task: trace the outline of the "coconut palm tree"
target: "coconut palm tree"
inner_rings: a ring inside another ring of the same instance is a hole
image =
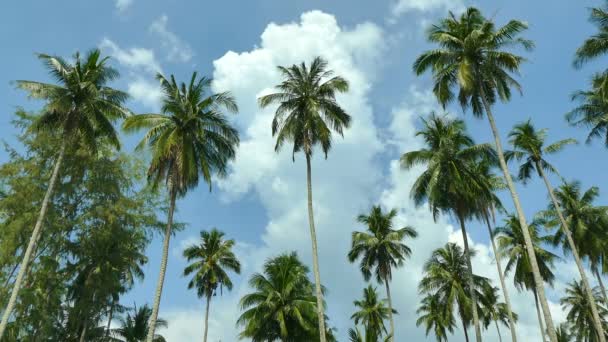
[[[590,11],[589,21],[597,27],[598,32],[587,39],[583,43],[577,50],[575,55],[574,64],[575,67],[580,67],[589,61],[608,53],[608,6],[603,8],[591,8]]]
[[[367,226],[367,232],[354,231],[352,235],[352,247],[348,254],[348,258],[351,263],[361,258],[360,264],[360,268],[366,281],[370,279],[373,271],[378,282],[385,284],[388,302],[391,341],[394,341],[394,322],[392,314],[392,303],[389,283],[392,278],[392,269],[403,266],[405,259],[410,257],[412,250],[402,242],[406,238],[417,238],[417,233],[414,228],[407,226],[397,229],[393,229],[393,221],[397,215],[397,210],[393,209],[384,215],[380,206],[374,206],[368,215],[358,215],[357,221]]]
[[[474,289],[470,289],[471,284],[469,280],[470,276],[468,265],[467,257],[463,249],[453,243],[448,243],[442,248],[437,249],[432,253],[431,257],[425,264],[423,270],[423,277],[419,284],[419,292],[423,295],[433,295],[438,296],[438,303],[442,303],[446,311],[446,315],[453,315],[454,308],[458,306],[458,313],[462,322],[465,339],[469,341],[467,329],[472,320],[473,307],[479,310],[477,300],[483,298],[483,289],[489,285],[489,279],[473,274],[473,285]],[[475,297],[470,294],[475,292]],[[473,250],[470,256],[474,256]]]
[[[591,268],[603,290],[604,300],[607,300],[600,269],[604,270],[606,265],[606,242],[608,238],[608,206],[595,206],[594,201],[600,196],[598,187],[591,187],[583,193],[580,182],[563,183],[554,193],[561,211],[557,212],[555,204],[550,203],[546,211],[541,212],[541,216],[547,220],[546,225],[550,227],[559,227],[561,224],[560,213],[565,221],[577,251],[581,251],[581,256],[588,258]],[[572,248],[564,231],[557,229],[554,238],[553,244],[562,246],[564,254],[572,253]]]
[[[416,151],[406,152],[401,158],[401,166],[408,169],[421,164],[428,167],[418,178],[411,189],[411,196],[417,206],[428,203],[435,219],[442,212],[454,215],[459,222],[464,243],[464,251],[468,266],[469,282],[467,288],[471,290],[472,303],[476,303],[473,282],[473,273],[466,230],[465,221],[478,212],[476,194],[492,192],[489,184],[476,177],[474,166],[476,162],[486,159],[492,159],[494,152],[490,145],[484,144],[476,145],[473,140],[466,132],[465,123],[461,120],[450,119],[446,116],[439,116],[432,114],[428,120],[423,119],[424,128],[416,134],[424,139],[426,148]],[[477,309],[473,304],[472,313],[476,334],[481,340],[481,333]]]
[[[441,296],[437,294],[429,294],[422,299],[421,303],[416,312],[419,316],[416,322],[416,326],[425,325],[425,333],[427,336],[432,329],[438,342],[448,342],[447,333],[452,333],[456,325],[454,317],[447,304],[443,302]]]
[[[229,290],[232,290],[233,285],[231,280],[226,271],[229,270],[234,272],[240,274],[241,265],[232,250],[235,244],[235,240],[224,240],[224,233],[214,228],[210,232],[204,231],[200,231],[200,243],[186,248],[183,253],[184,257],[191,263],[184,269],[184,275],[187,276],[194,274],[188,285],[189,290],[196,287],[199,298],[205,298],[206,302],[204,340],[206,342],[207,340],[209,309],[212,296],[217,295],[218,287],[221,295],[224,287]]]
[[[377,339],[373,339],[366,334],[361,333],[357,327],[349,329],[348,333],[349,337],[349,342],[380,342]],[[384,342],[389,342],[390,340],[390,335],[385,337],[381,340],[380,341]]]
[[[14,307],[36,245],[41,235],[43,222],[57,182],[65,155],[70,146],[81,145],[92,153],[96,152],[98,143],[103,140],[117,148],[121,146],[112,122],[129,115],[123,105],[129,95],[121,91],[108,87],[108,83],[120,77],[118,72],[108,64],[109,57],[102,57],[99,50],[95,49],[82,56],[77,51],[71,63],[60,57],[40,54],[38,56],[56,83],[55,84],[22,80],[16,81],[16,86],[27,92],[30,98],[44,100],[45,104],[41,114],[31,127],[32,132],[43,130],[57,132],[62,142],[56,157],[46,192],[42,201],[39,214],[23,257],[6,307],[0,323],[0,340],[3,335]]]
[[[320,146],[326,158],[331,147],[332,137],[332,130],[343,136],[344,129],[349,127],[352,118],[340,107],[335,98],[336,94],[348,91],[348,82],[340,76],[333,76],[333,72],[327,68],[327,61],[317,56],[308,67],[303,61],[300,65],[293,65],[289,67],[279,66],[278,69],[284,80],[276,86],[278,92],[259,97],[259,105],[263,108],[274,104],[278,104],[272,124],[272,133],[276,138],[275,151],[279,151],[286,142],[292,142],[292,156],[295,160],[296,152],[304,152],[306,160],[309,223],[312,244],[313,270],[315,281],[315,292],[317,299],[317,313],[321,335],[321,342],[326,342],[324,317],[323,296],[322,292],[318,258],[318,249],[314,222],[311,175],[311,161],[315,145]]]
[[[520,290],[526,289],[532,291],[535,300],[541,334],[544,342],[545,340],[545,330],[539,307],[539,300],[533,275],[530,259],[520,223],[519,219],[513,215],[509,215],[505,218],[503,227],[496,228],[495,233],[500,257],[507,259],[507,263],[505,269],[505,275],[512,271],[515,273],[513,277],[515,286]],[[559,257],[547,249],[543,249],[543,244],[551,243],[552,239],[550,236],[541,236],[539,233],[541,222],[538,218],[528,224],[527,228],[532,239],[537,262],[543,281],[552,286],[555,276],[551,270],[555,261]]]
[[[315,340],[320,336],[316,319],[316,299],[313,289],[313,285],[308,276],[309,269],[298,258],[295,252],[288,254],[284,254],[266,261],[263,268],[263,274],[256,273],[248,280],[253,292],[241,297],[240,306],[243,311],[236,324],[244,329],[240,333],[240,338],[249,338],[254,342],[279,341],[300,341]]]
[[[228,162],[234,158],[239,141],[238,132],[228,121],[223,113],[223,109],[235,113],[239,110],[234,99],[228,92],[218,93],[210,93],[211,79],[198,77],[195,71],[188,84],[178,84],[173,75],[168,80],[162,74],[157,74],[163,93],[161,114],[142,114],[129,117],[124,123],[123,129],[128,132],[149,129],[137,147],[139,151],[148,146],[152,152],[152,158],[148,173],[148,182],[157,188],[164,181],[170,200],[164,237],[161,262],[147,342],[152,342],[162,291],[166,269],[176,198],[185,196],[188,191],[198,186],[200,174],[211,190],[212,175],[224,176],[227,170]]]
[[[370,285],[363,290],[363,299],[354,301],[354,305],[358,310],[351,317],[356,325],[360,323],[365,327],[366,337],[372,341],[376,341],[381,338],[383,334],[391,336],[385,326],[384,321],[389,318],[392,311],[395,311],[387,305],[386,300],[382,300],[378,298],[378,294],[375,288]]]
[[[510,142],[515,150],[505,152],[506,161],[513,159],[520,161],[525,160],[519,167],[519,171],[518,178],[524,182],[530,179],[535,172],[544,182],[551,200],[553,210],[559,221],[563,235],[573,256],[579,272],[584,289],[586,289],[595,322],[595,326],[600,336],[604,336],[603,330],[601,322],[584,267],[570,229],[565,219],[561,208],[552,186],[547,176],[545,171],[557,173],[556,168],[545,159],[546,155],[553,154],[558,152],[568,145],[577,143],[575,139],[564,139],[545,146],[545,142],[547,133],[546,129],[536,130],[529,119],[527,122],[516,125],[509,134]]]
[[[434,78],[434,93],[441,104],[445,106],[456,99],[463,109],[470,108],[475,116],[481,117],[485,114],[491,128],[500,165],[522,227],[526,226],[526,219],[516,189],[505,160],[500,137],[492,111],[492,105],[499,99],[505,102],[511,99],[511,89],[521,91],[520,85],[513,77],[519,70],[525,58],[511,52],[510,48],[522,47],[527,50],[533,49],[533,41],[522,38],[520,34],[528,28],[524,22],[513,20],[498,28],[491,20],[486,19],[478,9],[470,7],[459,17],[452,13],[428,30],[427,40],[439,47],[425,52],[416,59],[413,66],[414,71],[418,76],[430,70]],[[548,328],[551,342],[556,342],[555,331],[538,266],[535,258],[531,258],[531,265],[539,298]],[[529,254],[533,257],[534,253],[531,239],[526,228],[524,235]]]
[[[569,284],[565,291],[565,296],[560,301],[561,306],[567,313],[566,317],[572,328],[571,331],[577,341],[595,342],[599,341],[598,331],[594,326],[594,319],[590,303],[587,296],[586,291],[581,283],[576,280]],[[608,311],[604,306],[605,304],[597,288],[593,288],[594,301],[602,305],[596,306],[599,310],[603,326],[607,325],[606,319],[608,316]]]
[[[127,313],[126,317],[120,319],[120,327],[113,329],[113,335],[116,337],[111,340],[113,341],[128,342],[144,342],[149,328],[148,327],[152,313],[152,310],[149,306],[145,305],[142,307],[137,308],[137,305],[132,309],[132,313],[128,312]],[[168,325],[164,319],[158,317],[156,324],[158,328],[166,328]],[[155,334],[152,342],[166,342],[165,338],[159,334]]]
[[[500,331],[499,322],[508,327],[510,323],[509,324],[510,314],[516,322],[518,318],[517,313],[509,312],[506,303],[500,302],[498,293],[500,290],[495,287],[486,287],[484,290],[483,297],[481,301],[482,305],[481,309],[483,320],[484,328],[488,329],[490,324],[494,323],[498,333],[499,341],[502,342],[502,337]]]
[[[604,144],[608,148],[608,99],[605,95],[606,90],[601,87],[608,87],[608,83],[604,82],[608,79],[604,73],[603,75],[595,75],[592,79],[590,89],[575,92],[572,96],[572,100],[578,102],[579,105],[566,114],[566,119],[571,126],[582,126],[590,128],[586,141],[588,144],[595,138],[599,138],[604,137]]]
[[[565,322],[559,325],[556,330],[557,338],[558,338],[558,342],[571,342],[573,337],[570,333],[569,328],[569,324]]]

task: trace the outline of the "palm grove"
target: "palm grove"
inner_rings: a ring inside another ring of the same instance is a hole
[[[523,91],[517,73],[534,43],[523,37],[527,24],[514,19],[499,27],[473,7],[458,15],[452,13],[430,27],[425,36],[433,49],[423,52],[412,65],[415,75],[431,74],[435,96],[444,109],[454,101],[477,118],[486,118],[495,141],[479,144],[467,133],[465,121],[448,114],[426,113],[417,135],[425,146],[401,155],[403,169],[423,168],[409,193],[416,206],[427,205],[434,219],[448,214],[461,230],[463,246],[451,243],[430,252],[417,290],[420,300],[418,308],[395,307],[391,294],[394,270],[403,267],[413,253],[429,253],[409,247],[422,227],[399,226],[396,209],[376,206],[358,216],[351,237],[352,247],[344,258],[358,265],[366,284],[350,315],[354,326],[347,332],[351,342],[402,341],[405,337],[396,335],[396,327],[415,323],[438,341],[445,341],[459,329],[467,340],[482,341],[485,330],[495,329],[500,340],[527,340],[518,334],[517,315],[512,309],[505,276],[511,275],[516,289],[530,292],[535,300],[539,331],[544,341],[607,341],[608,295],[602,279],[607,271],[608,207],[596,204],[599,188],[582,189],[579,181],[564,178],[550,156],[577,142],[572,139],[549,142],[547,130],[536,128],[530,119],[515,126],[508,135],[509,146],[504,148],[492,110],[497,101],[508,102],[513,92]],[[194,74],[183,84],[172,76],[156,75],[162,89],[162,104],[159,113],[133,114],[125,105],[129,95],[109,85],[120,76],[98,49],[69,59],[42,54],[37,55],[54,83],[19,80],[14,85],[45,105],[39,112],[17,111],[13,120],[23,152],[5,145],[10,160],[0,167],[0,290],[3,308],[0,335],[1,341],[165,341],[158,329],[168,326],[159,314],[171,236],[186,225],[173,221],[179,200],[203,181],[212,191],[212,179],[226,175],[239,147],[239,135],[226,113],[238,113],[237,103],[229,92],[213,93],[211,79]],[[325,289],[322,282],[313,208],[313,153],[329,158],[335,134],[342,136],[353,120],[337,101],[338,94],[349,91],[348,81],[328,68],[328,61],[318,57],[308,62],[277,68],[282,80],[271,93],[257,99],[261,108],[271,107],[275,113],[269,132],[276,138],[275,150],[290,149],[294,161],[301,153],[306,162],[307,209],[311,246],[311,268],[290,250],[266,261],[261,271],[249,276],[249,293],[241,298],[235,324],[241,338],[256,341],[336,341],[336,333],[326,312]],[[215,228],[200,232],[200,240],[182,252],[189,265],[182,272],[205,305],[203,335],[207,342],[209,317],[213,314],[213,298],[233,288],[232,275],[241,273],[241,264],[234,250],[236,242]],[[608,70],[595,74],[588,88],[573,94],[574,108],[565,116],[569,124],[589,128],[588,139],[603,138],[608,147]],[[120,299],[144,277],[145,251],[155,234],[163,238],[158,282],[150,304],[128,306]],[[560,303],[567,314],[567,322],[555,326],[544,289],[556,279],[553,270],[559,248],[577,266],[578,276],[566,288]],[[499,285],[475,273],[471,260],[477,251],[469,247],[467,227],[474,220],[486,227],[496,261]],[[585,40],[574,56],[574,68],[608,52],[608,9],[594,8],[589,16],[600,32]],[[548,208],[526,219],[508,163],[517,167],[516,180],[525,185],[537,176],[547,189]],[[148,152],[143,159],[120,151],[119,125],[128,134],[144,134],[135,149]],[[508,189],[515,212],[509,212],[496,193]],[[417,322],[400,321],[399,312],[416,310]],[[556,174],[561,182],[553,184],[548,175]]]

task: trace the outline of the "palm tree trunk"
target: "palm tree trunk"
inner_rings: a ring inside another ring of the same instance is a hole
[[[315,285],[317,304],[317,313],[319,325],[320,342],[326,342],[325,329],[323,296],[321,288],[321,283],[318,259],[318,252],[316,234],[314,223],[312,196],[311,171],[311,156],[306,153],[307,173],[308,206],[309,223],[312,245],[313,269],[315,280]]]
[[[13,286],[10,298],[2,316],[2,320],[0,323],[0,341],[7,327],[10,316],[15,306],[18,294],[24,280],[28,266],[36,245],[41,235],[42,225],[44,219],[56,184],[59,177],[59,171],[65,154],[66,146],[65,139],[60,148],[60,150],[54,166],[47,190],[43,199],[38,218],[31,236],[26,250],[22,260],[18,274]]]
[[[596,269],[595,272],[595,274],[599,284],[602,291],[603,297],[606,305],[608,305],[608,297],[605,286],[604,286],[601,275],[598,269]]]
[[[480,87],[481,96],[489,123],[495,140],[495,144],[500,166],[509,189],[517,214],[524,238],[527,252],[530,257],[530,264],[532,271],[535,285],[535,289],[538,296],[543,313],[549,336],[551,342],[558,342],[554,325],[544,290],[544,283],[539,270],[538,264],[532,242],[525,216],[505,159],[500,137],[491,109],[484,92],[483,87]]]
[[[535,303],[539,325],[541,333],[542,341],[545,342],[546,340],[545,329],[543,325],[543,321],[542,319],[540,310],[539,305],[538,297],[535,291],[533,289],[532,291],[534,295]]]
[[[155,328],[159,309],[165,274],[167,266],[169,247],[170,239],[172,231],[173,216],[175,207],[176,197],[176,192],[171,189],[170,200],[170,205],[167,220],[168,220],[163,243],[163,247],[159,278],[158,279],[154,302],[150,318],[148,331],[146,339],[146,342],[153,342],[155,334]]]
[[[208,323],[209,313],[211,297],[210,293],[207,297],[206,310],[205,317],[204,336],[204,342],[207,342],[208,330]]]
[[[503,291],[503,296],[504,296],[508,314],[509,324],[510,329],[513,342],[517,342],[517,339],[515,327],[515,320],[514,320],[511,308],[510,299],[505,281],[504,274],[502,270],[500,259],[497,250],[492,229],[489,218],[487,212],[484,216],[486,221],[489,234],[493,251],[495,258],[500,281],[501,287]]]
[[[389,317],[391,330],[390,341],[394,342],[394,337],[395,331],[394,324],[393,311],[392,300],[391,296],[389,283],[387,278],[385,278],[385,283],[386,289],[389,308]]]
[[[111,325],[113,314],[115,304],[115,300],[113,299],[112,298],[112,302],[110,305],[108,316],[108,320],[106,328],[105,336],[106,338],[109,337],[109,336]]]
[[[594,323],[595,329],[599,338],[599,342],[606,342],[605,335],[597,307],[596,301],[594,296],[580,257],[571,233],[569,229],[551,185],[543,169],[538,161],[536,163],[536,167],[543,179],[561,223],[562,229],[566,237],[579,272],[588,301],[589,301]]]
[[[499,342],[502,342],[502,339],[498,323],[498,321],[494,321],[495,323],[495,324],[497,331],[499,339]]]
[[[461,232],[463,236],[465,259],[466,257],[468,268],[468,279],[470,294],[472,301],[472,308],[473,320],[476,336],[476,341],[481,342],[482,338],[478,314],[477,309],[477,301],[475,288],[474,283],[473,274],[473,270],[471,261],[467,235],[463,215],[458,213],[461,228]]]
[[[79,341],[81,342],[85,342],[86,333],[88,328],[88,322],[87,320],[84,324]]]
[[[463,309],[460,303],[458,303],[460,314],[462,324],[466,342],[469,342],[469,338],[466,324],[465,320],[464,311],[464,307]]]

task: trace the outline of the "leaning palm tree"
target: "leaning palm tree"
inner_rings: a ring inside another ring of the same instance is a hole
[[[385,326],[384,321],[390,317],[390,315],[394,310],[388,306],[386,300],[382,300],[378,298],[378,294],[375,288],[370,285],[363,290],[363,299],[354,301],[354,306],[358,309],[351,317],[356,325],[360,323],[365,327],[366,337],[372,341],[376,341],[381,338],[383,334],[391,335],[387,330]]]
[[[401,166],[408,169],[421,164],[428,167],[418,178],[411,189],[411,196],[417,206],[428,203],[435,220],[441,212],[455,215],[460,225],[464,246],[464,251],[468,267],[468,278],[469,284],[467,288],[471,290],[471,303],[477,303],[473,283],[473,273],[465,221],[478,212],[478,194],[492,192],[490,185],[482,179],[477,178],[474,165],[480,161],[493,158],[494,152],[490,145],[486,144],[476,145],[473,140],[466,132],[465,123],[461,120],[450,119],[446,116],[438,116],[434,114],[427,120],[423,120],[424,128],[416,134],[423,137],[426,148],[405,153],[401,158]],[[481,330],[476,305],[472,305],[473,321],[477,338],[481,340]]]
[[[77,51],[71,63],[60,57],[37,54],[57,84],[21,80],[16,82],[17,87],[26,91],[30,98],[46,101],[41,114],[31,126],[32,133],[43,129],[57,134],[62,143],[56,157],[46,192],[41,204],[40,211],[29,241],[22,258],[18,273],[0,323],[0,339],[2,338],[15,305],[36,245],[41,235],[43,222],[57,182],[66,152],[72,145],[80,145],[92,153],[96,152],[98,143],[103,140],[120,149],[120,143],[112,122],[125,117],[130,113],[122,106],[129,96],[125,93],[108,87],[108,83],[119,77],[118,71],[108,65],[109,57],[102,57],[99,50],[95,49],[82,56]]]
[[[122,126],[125,131],[130,132],[149,129],[137,147],[140,151],[147,146],[152,152],[152,158],[148,173],[148,181],[155,188],[165,182],[170,201],[164,238],[161,262],[147,342],[152,342],[162,291],[166,269],[176,198],[185,196],[188,191],[198,186],[200,173],[211,191],[212,175],[224,176],[227,171],[228,162],[234,158],[239,141],[237,130],[230,125],[222,110],[226,110],[236,113],[238,109],[235,101],[229,92],[209,94],[211,79],[203,77],[198,80],[196,71],[191,78],[189,84],[178,84],[172,75],[169,80],[160,74],[156,75],[163,90],[163,101],[160,114],[142,114],[129,117]]]
[[[586,141],[589,145],[594,138],[603,138],[605,147],[608,147],[608,99],[605,95],[605,90],[601,88],[608,85],[605,81],[608,79],[605,75],[596,75],[592,78],[590,90],[583,90],[575,92],[572,96],[572,101],[577,101],[579,105],[566,114],[566,119],[571,126],[583,126],[590,128]]]
[[[340,76],[333,76],[333,72],[327,69],[327,62],[320,57],[316,57],[309,66],[303,63],[289,67],[278,66],[278,69],[283,78],[283,82],[276,86],[278,92],[259,97],[259,105],[263,108],[276,103],[278,104],[272,124],[272,133],[276,138],[275,151],[279,151],[286,142],[292,141],[292,158],[298,152],[304,152],[306,160],[309,222],[312,245],[313,267],[313,272],[315,279],[315,291],[317,299],[317,313],[321,335],[321,342],[326,342],[324,316],[323,298],[319,268],[317,243],[313,212],[311,174],[311,161],[315,145],[320,145],[326,159],[331,146],[332,138],[332,130],[342,135],[345,128],[349,127],[352,118],[340,107],[335,98],[336,94],[348,91],[348,82]]]
[[[425,333],[428,337],[429,332],[432,330],[435,335],[437,342],[448,342],[447,333],[453,333],[456,324],[452,312],[448,310],[449,306],[444,303],[438,294],[429,294],[422,299],[421,303],[416,312],[419,316],[416,322],[416,326],[424,325],[425,329]]]
[[[514,150],[505,152],[505,156],[507,160],[514,159],[520,161],[525,161],[519,167],[519,171],[518,178],[524,182],[529,180],[535,172],[544,182],[551,200],[553,210],[558,219],[567,244],[573,256],[579,272],[583,286],[586,290],[597,331],[600,336],[604,336],[602,325],[585,270],[574,239],[569,226],[565,219],[559,202],[556,197],[555,192],[547,176],[546,171],[557,173],[556,168],[546,160],[545,156],[559,152],[568,145],[577,143],[575,139],[564,139],[545,146],[545,142],[547,133],[546,129],[536,130],[529,119],[527,122],[516,125],[509,134],[510,140]]]
[[[210,301],[212,296],[217,295],[218,287],[221,294],[224,287],[229,290],[232,290],[233,285],[231,280],[226,271],[229,270],[234,272],[240,274],[241,265],[231,248],[235,245],[235,240],[224,240],[224,233],[214,228],[210,232],[204,231],[200,231],[200,243],[189,247],[184,250],[183,255],[190,263],[184,270],[184,276],[194,274],[188,285],[189,289],[196,288],[199,298],[205,297],[206,301],[204,339],[205,342],[207,341],[208,324]]]
[[[489,328],[490,324],[494,323],[497,331],[500,342],[502,342],[502,338],[500,330],[499,323],[509,327],[509,320],[511,316],[516,322],[518,318],[517,313],[510,312],[506,304],[507,303],[499,302],[499,294],[498,296],[499,289],[495,287],[488,287],[484,289],[483,297],[481,301],[482,305],[481,310],[485,329]]]
[[[516,287],[520,290],[526,289],[532,292],[534,296],[541,334],[544,342],[545,340],[545,330],[539,307],[539,299],[536,290],[535,281],[533,277],[531,264],[520,222],[514,215],[508,215],[504,222],[504,226],[496,228],[496,232],[499,254],[500,257],[507,259],[505,270],[506,275],[513,270],[514,273],[513,280]],[[543,281],[552,286],[555,276],[552,271],[553,264],[559,257],[547,249],[543,248],[543,244],[549,244],[552,238],[549,236],[541,236],[539,232],[541,224],[540,220],[536,219],[527,226],[530,235],[532,239],[535,253],[539,268]]]
[[[148,331],[148,327],[152,313],[152,309],[146,305],[142,307],[138,308],[136,306],[132,309],[133,315],[129,311],[125,317],[120,319],[120,327],[116,328],[112,330],[113,334],[116,338],[111,339],[110,341],[131,342],[144,342]],[[158,318],[156,322],[158,328],[166,328],[168,324],[164,319]],[[159,334],[155,334],[152,342],[166,342],[165,338]]]
[[[389,283],[392,278],[392,269],[403,266],[405,259],[410,257],[412,250],[402,242],[406,238],[417,238],[417,233],[414,228],[407,226],[397,229],[393,229],[393,221],[397,215],[397,210],[393,209],[384,215],[380,206],[373,206],[369,215],[359,215],[357,219],[359,223],[366,224],[368,232],[361,232],[355,231],[352,235],[352,247],[348,254],[349,261],[354,262],[361,257],[360,268],[362,273],[366,281],[370,279],[373,271],[378,282],[385,284],[388,302],[389,311],[390,331],[391,341],[394,341],[394,322],[392,314],[393,307],[392,303]]]
[[[565,291],[565,296],[560,301],[561,306],[567,313],[566,319],[572,326],[571,331],[577,341],[596,342],[601,340],[597,330],[594,326],[594,319],[591,307],[591,303],[588,299],[585,288],[580,282],[574,281],[569,284]],[[597,288],[593,288],[593,293],[595,302],[603,304],[596,307],[599,309],[603,325],[607,326],[608,311],[604,306],[605,304]]]
[[[497,28],[491,20],[486,19],[478,9],[470,7],[458,18],[453,13],[430,28],[426,39],[440,47],[425,52],[417,58],[413,66],[414,71],[418,76],[431,69],[434,79],[434,92],[438,100],[444,106],[456,99],[464,109],[470,108],[475,116],[482,117],[485,113],[495,140],[495,146],[501,169],[511,195],[521,226],[525,227],[527,223],[516,189],[505,160],[500,137],[492,111],[492,105],[499,99],[505,102],[511,99],[511,89],[521,90],[520,84],[511,75],[517,73],[525,58],[508,51],[513,47],[522,47],[527,50],[533,49],[533,42],[519,36],[527,27],[526,23],[516,20],[511,20],[503,26]],[[536,260],[534,256],[531,260],[532,270],[539,297],[547,325],[551,342],[556,342],[555,330]],[[529,254],[533,256],[534,252],[531,239],[525,228],[524,235]]]

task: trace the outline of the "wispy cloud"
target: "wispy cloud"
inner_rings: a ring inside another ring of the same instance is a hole
[[[187,62],[191,60],[194,54],[190,46],[173,32],[168,29],[168,15],[163,15],[152,23],[149,29],[149,31],[159,36],[162,48],[166,50],[167,59],[174,62]]]

